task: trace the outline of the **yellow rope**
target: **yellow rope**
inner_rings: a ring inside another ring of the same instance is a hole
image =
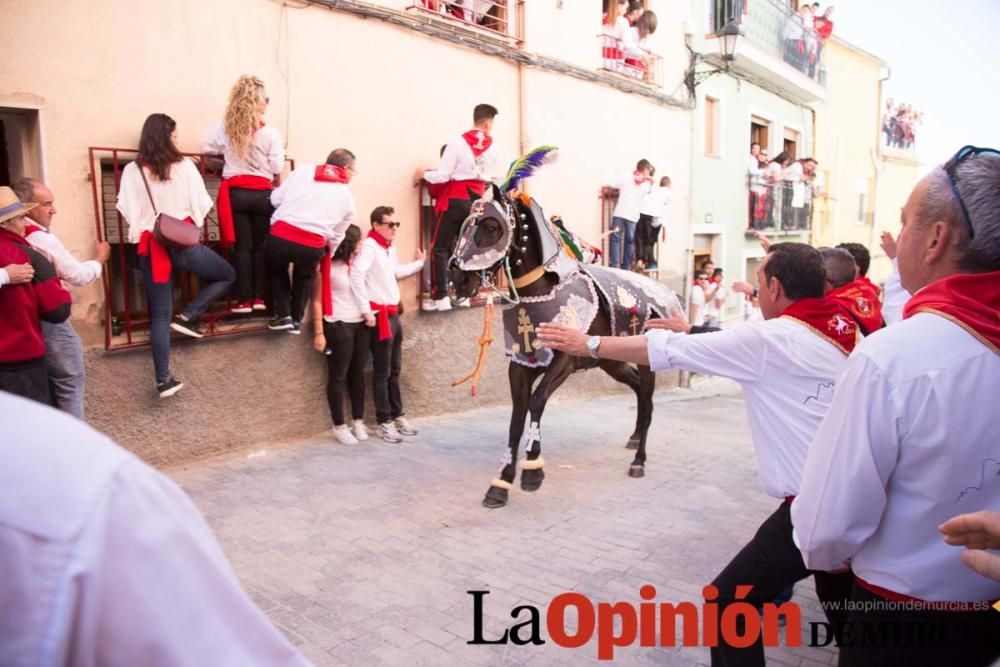
[[[451,382],[452,387],[460,385],[472,379],[470,395],[474,397],[477,393],[478,381],[485,363],[487,349],[493,342],[492,330],[495,312],[494,311],[493,299],[490,295],[484,308],[484,323],[482,332],[478,339],[478,343],[480,347],[477,363],[474,370],[466,376],[460,379],[456,379]]]

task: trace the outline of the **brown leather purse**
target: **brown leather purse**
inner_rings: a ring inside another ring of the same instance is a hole
[[[165,213],[158,212],[142,166],[136,159],[136,164],[140,172],[155,215],[155,220],[153,232],[155,238],[166,248],[177,250],[186,250],[200,244],[200,230],[196,225],[169,215]]]

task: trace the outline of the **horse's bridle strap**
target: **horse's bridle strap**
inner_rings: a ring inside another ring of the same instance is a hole
[[[537,281],[544,275],[545,271],[544,266],[540,265],[523,276],[513,279],[513,283],[514,287],[520,289],[529,285]]]

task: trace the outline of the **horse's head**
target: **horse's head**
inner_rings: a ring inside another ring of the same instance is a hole
[[[509,252],[515,233],[515,221],[514,204],[495,184],[491,184],[482,198],[472,204],[469,215],[463,223],[451,262],[452,280],[459,298],[471,296],[478,291],[484,274],[493,274],[500,268]]]

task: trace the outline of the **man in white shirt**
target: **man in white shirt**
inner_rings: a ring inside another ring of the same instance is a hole
[[[339,148],[331,152],[324,165],[303,165],[294,170],[282,185],[272,192],[271,201],[276,209],[271,219],[270,237],[266,249],[272,289],[273,317],[267,326],[272,330],[283,330],[298,335],[301,331],[301,322],[311,293],[317,265],[322,261],[324,287],[329,288],[329,259],[342,240],[355,215],[355,203],[349,184],[355,173],[355,155],[347,149]],[[290,263],[293,267],[291,281],[288,270]]]
[[[25,236],[29,243],[52,263],[60,279],[76,288],[88,285],[100,278],[103,264],[110,256],[110,245],[104,241],[96,241],[96,260],[78,261],[51,231],[52,220],[56,212],[53,193],[42,182],[32,178],[21,178],[12,187],[22,202],[37,204],[28,215],[29,222]],[[84,416],[85,369],[82,344],[69,319],[57,324],[42,321],[42,330],[46,345],[45,361],[56,407],[82,420]]]
[[[714,328],[721,328],[721,321],[722,309],[725,302],[726,290],[724,285],[723,272],[722,268],[715,268],[709,280],[714,286],[714,290],[711,297],[707,299],[704,309],[704,324]]]
[[[794,543],[789,510],[798,492],[808,447],[830,403],[835,378],[853,346],[857,331],[836,305],[822,298],[826,276],[820,252],[803,243],[772,244],[758,271],[760,303],[766,321],[749,322],[729,330],[691,335],[676,333],[663,321],[653,320],[645,336],[617,337],[590,337],[574,329],[546,324],[540,325],[538,337],[554,348],[579,356],[587,355],[649,365],[653,371],[678,369],[731,378],[743,387],[752,438],[757,453],[760,485],[767,494],[782,501],[778,508],[762,525],[753,538],[714,580],[720,617],[728,605],[736,602],[736,587],[753,586],[743,600],[756,606],[771,602],[790,585],[813,574],[821,601],[843,601],[850,592],[851,575],[809,571]],[[759,639],[744,650],[726,645],[712,648],[712,664],[764,664],[763,642]],[[835,628],[843,621],[843,614],[827,608],[827,614]]]
[[[207,523],[177,484],[86,425],[56,410],[0,391],[0,412],[4,417],[0,512],[0,591],[0,665],[122,666],[206,665],[240,667],[305,666],[309,664],[245,594]]]
[[[800,495],[792,509],[796,538],[808,567],[823,569],[839,568],[848,558],[857,577],[853,597],[860,605],[850,615],[840,658],[852,665],[987,665],[1000,656],[1000,614],[988,607],[1000,597],[1000,585],[963,567],[958,551],[943,542],[937,527],[956,515],[1000,506],[1000,423],[994,410],[1000,387],[1000,231],[1000,153],[968,148],[918,182],[903,209],[897,257],[903,287],[914,294],[903,311],[903,320],[865,338],[845,365],[829,410],[810,447]],[[862,643],[863,628],[888,623],[913,641]],[[890,608],[887,601],[908,601],[911,606]]]
[[[637,260],[641,262],[647,271],[657,269],[656,247],[661,229],[668,215],[671,199],[671,182],[669,176],[663,176],[658,187],[654,187],[644,198],[640,210],[640,217],[636,229],[636,252]]]
[[[706,291],[709,283],[707,275],[702,269],[695,274],[695,284],[691,287],[688,319],[694,326],[701,326],[705,324]]]
[[[631,269],[634,259],[634,242],[636,225],[640,215],[640,210],[644,199],[652,190],[654,167],[648,160],[642,159],[637,162],[635,170],[632,174],[622,178],[614,185],[618,190],[618,200],[614,209],[609,240],[608,267],[615,268]]]
[[[370,304],[363,314],[368,322],[373,314],[376,328],[371,337],[373,374],[372,379],[379,435],[385,442],[396,443],[402,442],[402,435],[416,435],[418,431],[405,419],[400,387],[401,359],[403,332],[399,313],[400,293],[397,281],[419,273],[423,267],[425,257],[423,250],[418,250],[416,260],[400,267],[394,240],[400,223],[391,220],[395,209],[388,206],[378,206],[370,214],[371,228],[351,266],[350,277],[352,287],[360,302]]]
[[[468,216],[472,201],[484,195],[487,181],[492,179],[496,163],[496,153],[491,132],[498,110],[490,104],[479,104],[473,109],[474,127],[448,143],[435,169],[417,171],[417,181],[423,180],[430,184],[445,184],[437,197],[448,205],[440,217],[434,234],[432,254],[432,303],[425,304],[424,309],[443,311],[450,310],[448,265],[462,225]]]

